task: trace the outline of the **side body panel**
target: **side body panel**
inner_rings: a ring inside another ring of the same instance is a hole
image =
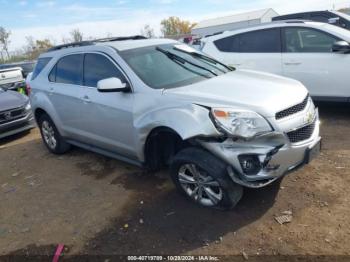
[[[283,53],[283,75],[301,81],[309,91],[312,96],[321,97],[343,97],[350,98],[350,75],[348,71],[350,63],[350,54],[323,53]]]

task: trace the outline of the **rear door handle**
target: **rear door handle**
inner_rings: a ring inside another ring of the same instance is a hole
[[[52,95],[54,91],[54,89],[55,88],[51,87],[49,89],[49,95]]]
[[[91,103],[91,102],[90,98],[86,95],[81,98],[85,103]]]
[[[302,63],[300,62],[286,62],[283,64],[288,65],[299,65]]]

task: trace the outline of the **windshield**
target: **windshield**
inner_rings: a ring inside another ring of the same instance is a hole
[[[188,53],[186,49],[182,50],[178,49],[179,45],[171,45],[163,45],[127,50],[120,53],[123,58],[140,78],[149,86],[155,89],[172,88],[184,86],[209,79],[226,73],[232,70],[219,62],[200,53]]]

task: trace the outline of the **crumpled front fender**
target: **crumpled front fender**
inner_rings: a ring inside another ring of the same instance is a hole
[[[134,124],[136,132],[136,141],[139,141],[138,146],[138,156],[141,161],[144,161],[144,146],[147,138],[153,129],[160,127],[166,127],[171,129],[177,133],[183,140],[186,140],[196,136],[211,137],[216,137],[221,135],[215,127],[209,116],[209,110],[201,106],[193,104],[183,104],[180,106],[174,106],[159,108],[157,110],[146,112],[141,114],[134,120]]]

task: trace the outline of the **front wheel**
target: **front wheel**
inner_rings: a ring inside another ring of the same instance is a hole
[[[238,203],[242,196],[243,192],[242,186],[235,184],[228,177],[226,169],[226,164],[208,152],[198,148],[186,148],[178,153],[173,160],[170,169],[172,179],[178,190],[188,198],[202,206],[227,209],[232,208]]]

